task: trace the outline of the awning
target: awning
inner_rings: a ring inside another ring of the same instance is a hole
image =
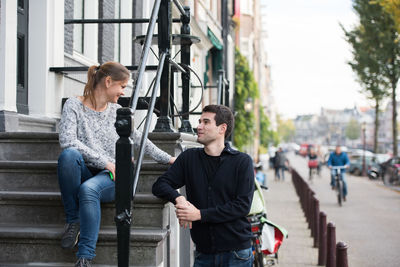
[[[211,30],[210,28],[207,28],[207,35],[212,44],[214,45],[216,49],[221,50],[222,50],[223,46],[219,40]]]

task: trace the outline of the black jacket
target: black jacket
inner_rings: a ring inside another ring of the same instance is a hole
[[[196,245],[196,250],[205,253],[213,253],[251,248],[251,227],[246,218],[251,206],[254,190],[254,174],[252,160],[247,154],[234,150],[227,144],[221,154],[220,164],[213,178],[208,181],[202,158],[203,148],[193,148],[182,152],[168,171],[158,178],[153,187],[152,191],[154,195],[174,203],[179,194],[176,189],[186,186],[187,199],[201,211],[201,221],[193,222],[191,233],[192,240]]]

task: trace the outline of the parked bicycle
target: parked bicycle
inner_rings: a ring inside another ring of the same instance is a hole
[[[345,166],[331,166],[332,170],[336,170],[335,179],[335,189],[337,193],[337,197],[339,206],[342,206],[342,202],[344,197],[343,186],[342,170],[343,170],[347,167]]]
[[[284,238],[287,237],[287,231],[283,228],[267,220],[266,208],[262,190],[267,190],[268,188],[255,181],[255,189],[252,206],[248,216],[247,217],[251,225],[252,235],[253,233],[252,243],[254,259],[253,266],[257,267],[271,266],[278,262],[278,254],[277,252]]]

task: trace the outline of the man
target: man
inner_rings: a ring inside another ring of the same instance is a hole
[[[280,171],[282,175],[282,181],[284,181],[285,177],[284,178],[284,173],[286,169],[288,164],[288,160],[283,151],[281,147],[280,146],[278,150],[276,153],[274,161],[275,173],[275,179],[281,180]]]
[[[166,199],[175,204],[176,214],[181,226],[191,228],[191,237],[196,246],[194,267],[207,266],[252,266],[253,258],[251,244],[251,226],[246,218],[251,206],[254,189],[254,174],[252,160],[248,155],[232,149],[225,140],[231,133],[234,122],[233,115],[229,108],[219,105],[208,105],[203,109],[197,130],[198,137],[197,141],[205,146],[202,148],[193,148],[182,152],[168,171],[158,178],[153,187],[153,194],[158,197]],[[187,199],[178,193],[176,189],[183,187],[186,186]]]
[[[349,167],[350,163],[349,159],[346,153],[341,151],[341,147],[339,146],[340,145],[336,146],[335,151],[330,154],[327,164],[328,166],[331,170],[331,185],[333,190],[335,187],[335,177],[337,170],[332,170],[333,165],[334,166],[344,166],[346,167],[342,169],[341,170],[341,178],[343,182],[343,200],[346,201],[347,191],[347,184],[345,178],[345,168],[346,168]]]

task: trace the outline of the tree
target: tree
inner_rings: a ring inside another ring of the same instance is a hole
[[[368,36],[369,30],[365,31],[371,26],[364,27],[366,26],[362,25],[356,27],[351,31],[347,31],[342,27],[347,41],[352,47],[353,60],[348,63],[357,75],[357,79],[362,87],[364,92],[368,98],[374,100],[375,104],[374,142],[374,151],[376,154],[378,147],[379,116],[381,102],[389,94],[388,85],[385,78],[382,74],[382,67],[376,58],[374,45],[370,44],[375,42]]]
[[[400,44],[398,41],[399,34],[396,30],[395,24],[391,16],[383,10],[382,6],[367,0],[353,0],[353,7],[359,18],[360,24],[350,32],[346,32],[346,38],[353,41],[353,50],[354,64],[362,71],[356,71],[358,78],[364,83],[364,87],[374,97],[375,93],[380,94],[380,90],[385,91],[390,90],[392,99],[392,118],[393,154],[397,156],[397,131],[396,122],[397,118],[396,95],[396,91],[397,83],[400,77]],[[376,119],[377,121],[379,110],[379,95],[374,109],[378,110]],[[354,43],[360,47],[354,46]],[[360,57],[354,56],[355,54]]]
[[[346,129],[345,133],[347,138],[351,140],[355,140],[361,137],[360,136],[361,127],[357,120],[351,118],[346,127]]]
[[[399,32],[400,34],[400,0],[378,0],[376,1],[371,1],[371,3],[379,3],[387,13],[391,15],[396,27],[398,33]]]
[[[235,54],[235,109],[236,113],[235,118],[235,122],[233,140],[234,144],[239,150],[243,150],[244,146],[248,145],[252,143],[255,130],[254,124],[255,118],[254,112],[250,111],[251,112],[244,110],[245,101],[250,98],[254,100],[254,99],[258,98],[258,90],[257,83],[255,82],[253,74],[250,69],[246,58],[236,49]]]

